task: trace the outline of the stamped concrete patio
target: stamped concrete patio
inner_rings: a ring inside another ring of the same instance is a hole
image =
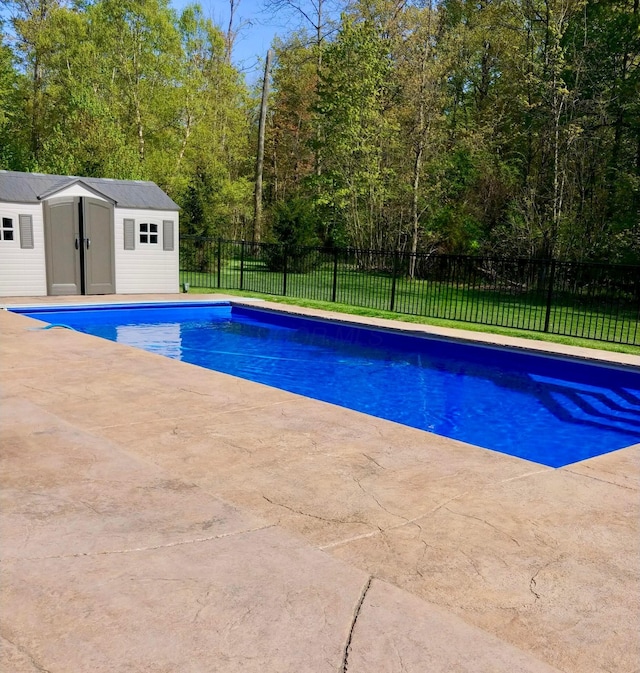
[[[42,323],[0,310],[1,439],[0,582],[0,670],[15,673],[187,672],[488,672],[631,673],[640,669],[639,616],[639,445],[556,470],[71,331],[35,329]],[[561,351],[640,366],[640,357],[557,348]],[[516,346],[536,347],[534,342],[495,338]],[[160,297],[106,297],[101,300],[133,301]],[[59,297],[13,303],[60,302]],[[493,337],[454,333],[469,339]]]

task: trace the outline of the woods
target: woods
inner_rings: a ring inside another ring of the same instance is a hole
[[[265,133],[261,239],[313,245],[335,245],[414,252],[475,253],[640,264],[640,14],[637,0],[426,0],[417,3],[359,0],[338,6],[306,0],[301,4],[277,3],[280,12],[289,7],[296,29],[275,42]],[[0,59],[0,168],[77,175],[154,180],[182,206],[181,227],[189,234],[251,240],[254,230],[254,186],[262,81],[252,88],[233,64],[233,24],[223,32],[194,4],[178,15],[165,0],[2,0],[4,23]]]

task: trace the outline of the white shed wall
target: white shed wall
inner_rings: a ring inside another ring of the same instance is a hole
[[[20,204],[0,202],[0,223],[2,217],[9,217],[13,219],[14,235],[14,241],[0,240],[0,296],[47,296],[44,233],[43,212],[41,204]],[[34,249],[29,249],[20,248],[19,215],[32,215]]]
[[[114,212],[116,288],[118,294],[153,293],[179,293],[179,215],[177,211],[165,211],[130,209],[115,208]],[[140,223],[153,223],[158,225],[158,244],[140,244]],[[133,219],[135,223],[135,250],[124,250],[124,219]],[[174,251],[163,250],[163,220],[171,220],[174,224]]]

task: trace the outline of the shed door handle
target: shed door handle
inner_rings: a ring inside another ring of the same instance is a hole
[[[90,248],[90,244],[91,242],[90,238],[85,239],[86,241],[86,248],[88,249]]]
[[[75,249],[78,250],[79,248],[79,240],[76,236],[75,241]]]

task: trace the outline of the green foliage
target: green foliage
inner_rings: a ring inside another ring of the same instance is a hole
[[[636,0],[520,0],[478,3],[467,0],[398,4],[389,0],[354,0],[330,35],[297,31],[277,42],[267,129],[264,178],[265,213],[271,213],[275,239],[297,246],[297,227],[304,242],[311,228],[322,244],[422,251],[498,253],[640,263],[638,232],[640,225],[640,11]],[[59,0],[4,0],[6,22],[0,47],[0,168],[154,180],[182,206],[182,232],[239,239],[248,236],[251,221],[256,137],[255,94],[228,60],[223,32],[194,4],[178,15],[165,0],[96,0],[70,3]]]
[[[12,23],[15,49],[0,47],[0,167],[55,173],[157,181],[183,207],[184,230],[232,237],[249,214],[252,190],[249,181],[250,98],[240,74],[226,61],[222,32],[204,17],[198,5],[189,6],[178,18],[166,0],[99,0],[69,8],[63,3],[40,0],[32,3],[11,2],[15,17]]]
[[[16,70],[13,53],[3,40],[0,44],[0,166],[5,166],[13,170],[22,163],[23,147],[16,137],[15,130],[20,118],[20,103],[19,98],[20,76]]]
[[[318,218],[312,204],[306,199],[295,197],[287,201],[276,205],[273,209],[271,215],[271,226],[269,240],[270,245],[266,250],[266,259],[267,267],[271,270],[282,270],[286,267],[288,271],[297,272],[308,270],[314,265],[317,254],[315,250],[305,250],[305,248],[313,248],[321,244],[317,234],[318,224]],[[291,256],[292,251],[296,254]]]
[[[317,120],[314,120],[312,110],[316,100],[317,76],[317,50],[309,46],[309,37],[304,33],[294,33],[285,44],[276,39],[275,50],[276,65],[273,75],[273,92],[270,103],[271,110],[269,132],[266,142],[266,156],[278,156],[277,162],[267,162],[265,169],[266,191],[271,202],[280,202],[299,192],[307,179],[316,169],[317,141]]]
[[[392,69],[388,43],[373,20],[356,20],[345,16],[337,39],[325,50],[316,110],[320,121],[321,135],[321,164],[329,176],[330,190],[322,189],[328,184],[326,179],[317,181],[318,201],[328,210],[333,212],[332,220],[346,222],[348,238],[358,247],[377,247],[387,236],[387,224],[382,216],[385,202],[390,196],[389,189],[394,177],[395,170],[386,160],[386,152],[393,142],[394,124],[392,116],[384,113],[389,100]]]
[[[271,214],[271,222],[270,241],[290,246],[316,246],[321,244],[317,234],[318,219],[312,204],[308,201],[297,196],[285,202],[276,205]]]
[[[230,236],[229,229],[230,223],[246,220],[249,216],[248,203],[251,197],[252,186],[247,179],[230,180],[226,172],[216,171],[214,167],[201,166],[191,177],[178,197],[183,209],[181,215],[180,224],[182,233],[192,235],[213,238],[222,237],[243,238],[244,232],[240,231],[234,236]]]

